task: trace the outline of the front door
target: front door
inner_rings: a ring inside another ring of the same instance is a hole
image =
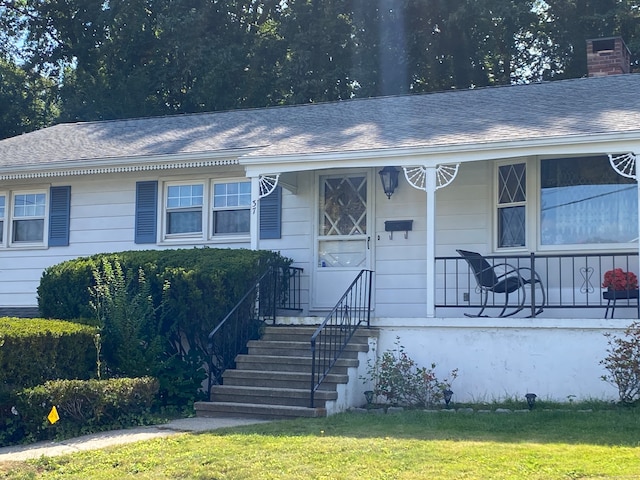
[[[319,193],[318,198],[318,218],[316,223],[315,274],[312,301],[312,307],[316,309],[328,309],[334,306],[361,269],[369,269],[371,264],[370,213],[371,194],[367,171],[360,171],[345,174],[327,175],[318,176]]]

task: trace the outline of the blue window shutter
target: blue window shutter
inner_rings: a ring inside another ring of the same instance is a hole
[[[71,186],[57,186],[55,187],[50,187],[49,229],[49,235],[48,246],[69,246],[70,208]]]
[[[281,238],[281,213],[282,191],[281,187],[276,187],[272,193],[260,199],[260,239],[277,239]]]
[[[146,243],[156,243],[157,233],[157,197],[158,181],[143,181],[136,183],[136,206],[135,229],[135,243],[139,244]]]

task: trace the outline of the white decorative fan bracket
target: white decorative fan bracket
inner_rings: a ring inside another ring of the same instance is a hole
[[[267,196],[273,192],[277,186],[280,174],[270,174],[266,175],[259,175],[259,199]]]
[[[454,180],[457,175],[459,167],[459,163],[457,164],[442,164],[437,166],[435,171],[436,179],[436,190],[446,187]],[[427,190],[426,180],[427,174],[427,167],[421,166],[415,167],[404,167],[403,169],[408,183],[417,189],[425,191]]]
[[[636,155],[632,153],[627,153],[613,157],[612,153],[608,155],[610,163],[612,167],[618,174],[627,178],[631,178],[637,180],[637,174]]]

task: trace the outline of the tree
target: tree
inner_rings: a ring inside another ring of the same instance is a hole
[[[37,129],[50,124],[57,114],[55,90],[52,82],[38,75],[30,74],[9,60],[0,58],[0,139],[7,138]]]
[[[412,93],[585,76],[585,39],[620,34],[631,50],[636,67],[640,52],[640,1],[630,0],[286,0],[109,0],[102,2],[83,0],[0,0],[0,49],[7,58],[18,59],[24,72],[36,72],[51,79],[60,91],[61,113],[57,121],[107,119],[338,100],[350,98]]]
[[[621,35],[632,52],[632,64],[637,67],[640,53],[640,2],[628,0],[547,0],[542,2],[540,14],[541,22],[539,28],[541,35],[548,39],[544,49],[539,56],[547,66],[544,70],[543,77],[547,79],[554,78],[574,78],[586,75],[586,39]]]

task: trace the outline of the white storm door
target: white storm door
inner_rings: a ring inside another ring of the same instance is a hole
[[[367,171],[344,174],[334,175],[322,175],[318,177],[319,190],[315,256],[315,269],[312,307],[319,309],[332,308],[355,278],[360,270],[370,268],[371,260],[371,242],[368,222],[371,217],[369,207],[371,195]]]

